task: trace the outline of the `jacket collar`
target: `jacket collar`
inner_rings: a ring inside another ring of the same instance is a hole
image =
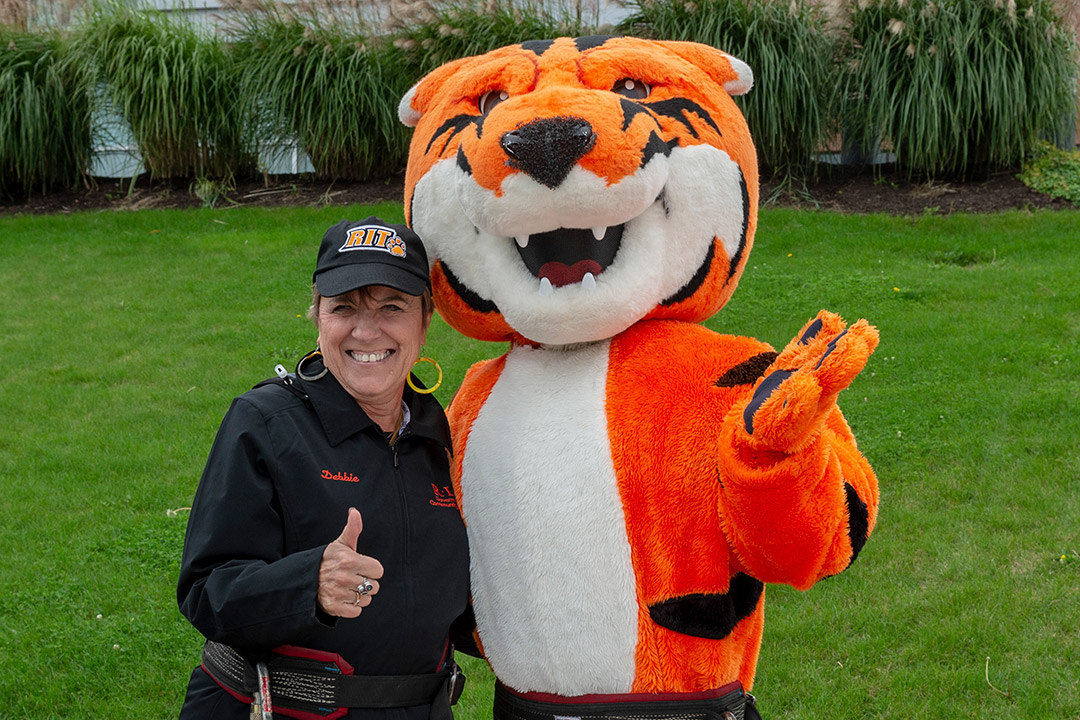
[[[308,396],[331,446],[336,446],[356,433],[364,431],[382,434],[381,429],[366,414],[360,406],[331,373],[327,372],[317,380],[298,379],[299,383]],[[442,408],[432,396],[418,394],[406,385],[403,398],[409,409],[411,417],[406,436],[418,436],[433,441],[452,453],[452,445],[448,423]],[[319,374],[325,368],[320,357],[304,363],[304,374],[309,377]]]

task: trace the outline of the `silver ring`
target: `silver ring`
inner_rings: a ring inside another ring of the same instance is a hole
[[[355,590],[358,596],[358,601],[360,597],[366,596],[375,588],[367,577],[362,576],[362,582],[356,586]]]

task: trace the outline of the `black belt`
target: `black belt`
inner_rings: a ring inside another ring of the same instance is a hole
[[[736,681],[715,690],[703,693],[667,694],[592,695],[573,697],[552,696],[535,693],[520,694],[497,682],[495,689],[493,720],[602,720],[616,718],[620,720],[762,720],[756,709],[756,701],[752,695],[744,692],[740,683]]]
[[[453,661],[451,652],[447,669],[437,673],[394,676],[361,676],[352,674],[352,668],[335,654],[299,648],[282,647],[265,657],[269,673],[270,694],[274,712],[288,717],[309,718],[313,716],[330,719],[345,715],[349,708],[392,708],[431,705],[430,720],[452,720],[450,705],[456,703],[466,679]],[[252,702],[258,683],[255,664],[228,645],[207,641],[202,652],[202,666],[215,682],[241,701]]]

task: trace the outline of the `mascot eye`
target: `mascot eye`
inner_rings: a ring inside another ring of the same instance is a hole
[[[628,78],[624,78],[617,81],[612,88],[612,92],[631,99],[643,99],[648,97],[651,91],[649,85],[639,80]]]
[[[486,93],[480,97],[477,103],[479,111],[485,116],[496,106],[509,98],[509,93],[504,90],[494,90]]]

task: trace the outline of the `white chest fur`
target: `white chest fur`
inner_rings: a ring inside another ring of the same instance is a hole
[[[605,391],[609,344],[604,342],[567,352],[515,347],[471,430],[463,462],[462,507],[470,538],[473,600],[484,649],[499,679],[519,691],[544,691],[568,695],[629,692],[633,683],[637,622],[636,592],[629,544],[612,462],[605,412]]]

